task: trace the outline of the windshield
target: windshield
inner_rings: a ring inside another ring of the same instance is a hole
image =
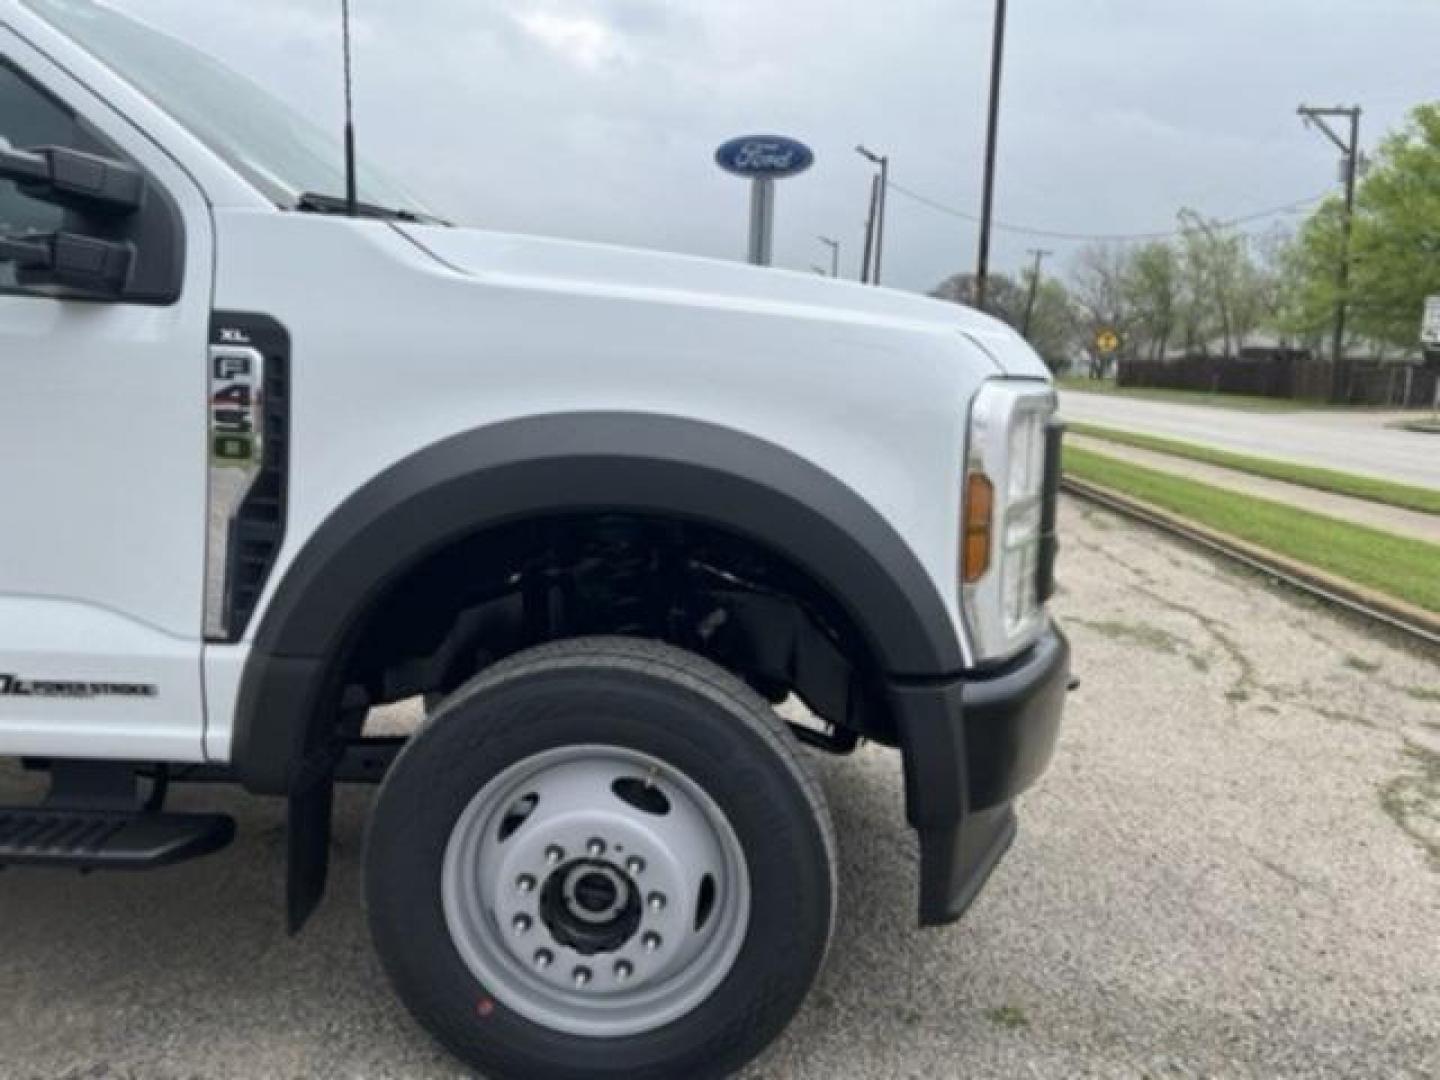
[[[100,59],[175,119],[280,207],[297,208],[304,193],[343,196],[345,185],[343,148],[339,138],[309,122],[256,84],[203,53],[163,33],[105,7],[79,0],[25,0],[27,6]],[[357,192],[362,202],[428,214],[422,204],[363,162],[357,164]]]

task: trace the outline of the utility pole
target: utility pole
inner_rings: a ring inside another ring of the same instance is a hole
[[[873,259],[873,271],[868,278],[869,282],[878,286],[881,282],[885,217],[888,197],[888,175],[889,159],[887,155],[879,155],[862,145],[858,145],[855,151],[879,167],[879,173],[876,179],[875,197],[872,201],[872,214],[870,231],[873,235],[873,244],[866,244],[872,249]]]
[[[1021,333],[1028,341],[1035,307],[1037,301],[1043,260],[1054,252],[1044,249],[1029,249],[1028,253],[1034,257],[1034,262]]]
[[[1331,391],[1331,402],[1338,402],[1342,396],[1341,362],[1344,354],[1344,341],[1348,309],[1348,295],[1350,268],[1350,255],[1357,176],[1359,171],[1359,127],[1362,111],[1360,107],[1339,107],[1319,108],[1302,105],[1297,111],[1307,125],[1313,124],[1341,150],[1345,189],[1341,250],[1337,276],[1338,290],[1332,352],[1333,359]],[[1327,123],[1327,118],[1343,118],[1348,120],[1348,139],[1342,137]]]
[[[976,308],[985,310],[987,295],[994,184],[1003,57],[1007,7],[1006,0],[996,0],[991,68],[991,78],[980,232],[978,264],[976,278]]]
[[[870,269],[873,255],[875,228],[879,201],[880,181],[877,173],[872,179],[872,186],[868,216],[866,221],[864,245],[860,280],[862,284],[870,283]]]
[[[841,246],[839,241],[825,236],[818,236],[817,239],[831,250],[831,270],[830,277],[839,278],[839,268],[840,252]]]

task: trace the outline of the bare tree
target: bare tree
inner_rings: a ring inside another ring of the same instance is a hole
[[[1075,257],[1071,272],[1072,294],[1092,343],[1097,333],[1103,329],[1113,329],[1122,339],[1122,352],[1129,352],[1133,313],[1126,285],[1130,272],[1131,257],[1125,249],[1115,245],[1096,243],[1082,248]],[[1089,349],[1091,378],[1099,378],[1105,376],[1108,359],[1090,344]]]
[[[1057,278],[1046,277],[1039,284],[1028,340],[1053,371],[1068,365],[1075,353],[1078,340],[1083,333],[1078,313],[1067,289]],[[1022,327],[1030,285],[1029,270],[1021,283],[1004,274],[991,274],[987,282],[986,311],[1019,331]],[[976,279],[973,273],[963,272],[951,276],[930,292],[936,298],[973,306],[976,295]]]
[[[1262,250],[1263,261],[1256,261],[1247,235],[1227,230],[1220,224],[1187,209],[1181,212],[1181,255],[1192,333],[1202,327],[1221,340],[1223,357],[1234,357],[1258,328],[1274,318],[1280,304],[1271,256]]]

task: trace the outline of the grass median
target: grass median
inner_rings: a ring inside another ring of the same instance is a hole
[[[1077,434],[1186,459],[1231,469],[1236,471],[1402,508],[1440,515],[1440,491],[1321,468],[1257,457],[1167,438],[1126,431],[1098,425],[1071,422],[1066,429]]]
[[[1433,612],[1440,613],[1440,546],[1345,522],[1248,495],[1239,494],[1074,447],[1065,448],[1064,472],[1174,513],[1195,522]]]

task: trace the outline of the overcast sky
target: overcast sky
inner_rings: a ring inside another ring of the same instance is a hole
[[[726,137],[760,131],[795,135],[816,149],[816,167],[779,187],[775,262],[800,270],[829,259],[816,234],[842,239],[846,273],[858,266],[871,167],[852,151],[858,141],[890,154],[897,183],[972,213],[979,207],[992,0],[408,0],[353,0],[357,123],[362,155],[401,179],[433,208],[466,224],[740,258],[744,253],[747,184],[716,169],[712,151]],[[996,215],[1005,222],[1086,234],[1167,230],[1183,205],[1223,219],[1317,195],[1336,183],[1336,152],[1294,115],[1298,104],[1361,104],[1368,147],[1419,101],[1440,99],[1440,0],[1010,0]],[[340,112],[339,0],[256,0],[224,5],[188,0],[114,0],[120,6],[210,51],[338,131]],[[892,194],[886,255],[886,283],[922,290],[975,263],[976,226]],[[1013,271],[1033,246],[1052,248],[1062,269],[1076,244],[999,232],[994,264]]]

